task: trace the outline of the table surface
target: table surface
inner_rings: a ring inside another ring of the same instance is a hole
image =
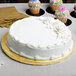
[[[4,64],[4,65],[0,67],[0,76],[76,76],[76,57],[75,59],[76,55],[76,49],[75,47],[74,51],[73,53],[69,58],[62,62],[50,65],[42,66],[38,66],[23,64],[15,61],[11,59],[2,52],[1,47],[0,50],[0,62],[3,62]],[[24,3],[6,3],[4,4],[0,4],[0,7],[2,7],[15,6],[18,11],[23,13],[26,14],[25,11],[27,8],[28,10],[28,4]],[[76,25],[76,18],[74,18],[69,15],[69,19],[73,20],[72,21],[72,24],[69,26],[68,26],[72,32],[73,37],[76,43],[76,27],[75,29]],[[45,11],[45,14],[41,16],[50,16],[55,17],[55,16],[46,12],[46,9],[49,4],[44,3],[42,4],[41,5],[41,9],[42,7]],[[0,43],[1,41],[1,40],[3,36],[9,29],[7,28],[0,28]],[[64,4],[69,10],[70,12],[74,10],[73,9],[74,4]],[[75,46],[76,47],[76,44]]]

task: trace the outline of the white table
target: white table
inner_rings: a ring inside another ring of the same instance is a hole
[[[4,62],[4,65],[0,67],[0,76],[76,76],[76,48],[75,49],[73,53],[69,58],[62,62],[51,65],[41,66],[36,66],[30,65],[19,63],[13,60],[8,57],[2,52],[1,47],[0,50],[0,61]],[[0,4],[0,7],[2,7],[15,6],[19,12],[21,12],[25,14],[25,11],[28,7],[28,5],[24,3],[16,3],[10,4],[12,3],[8,3],[6,4]],[[69,26],[68,26],[72,32],[73,36],[73,37],[76,43],[76,18],[74,18],[70,16],[68,17],[72,20],[72,24]],[[0,28],[0,42],[3,36],[9,29],[7,28]],[[74,4],[63,4],[69,9],[70,13],[73,9]],[[41,4],[41,7],[45,10],[47,10],[46,9],[49,4]],[[55,16],[48,13],[45,11],[45,13],[43,16],[53,16],[53,17]],[[76,45],[74,46],[76,47]]]

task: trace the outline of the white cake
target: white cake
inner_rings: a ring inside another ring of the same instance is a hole
[[[12,24],[12,26],[10,28],[7,38],[7,45],[11,51],[12,51],[18,54],[27,58],[38,60],[47,60],[61,57],[67,55],[69,51],[71,51],[73,46],[73,42],[71,32],[68,27],[66,27],[64,23],[63,23],[57,19],[55,19],[51,17],[27,17],[29,18],[25,18],[21,20],[19,20]]]

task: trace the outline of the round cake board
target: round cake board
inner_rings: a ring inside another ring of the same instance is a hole
[[[27,64],[36,65],[47,65],[57,63],[62,61],[69,57],[72,53],[74,49],[74,39],[73,42],[73,47],[71,51],[69,51],[69,53],[65,56],[59,58],[48,60],[34,60],[26,58],[15,53],[11,51],[8,47],[6,43],[8,32],[3,36],[3,37],[1,41],[1,46],[4,53],[9,57],[16,61]]]

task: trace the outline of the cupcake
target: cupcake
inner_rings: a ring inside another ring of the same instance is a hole
[[[75,2],[74,9],[74,14],[76,17],[76,4]]]
[[[31,14],[39,14],[40,10],[40,1],[38,0],[29,0],[28,5],[29,5],[29,9]]]
[[[50,4],[51,10],[55,12],[55,11],[59,9],[59,7],[63,4],[62,0],[50,0]]]
[[[69,14],[69,12],[66,8],[65,6],[61,6],[61,8],[60,6],[58,10],[56,10],[55,14],[56,18],[60,20],[64,23],[68,22],[67,21],[67,18]]]

